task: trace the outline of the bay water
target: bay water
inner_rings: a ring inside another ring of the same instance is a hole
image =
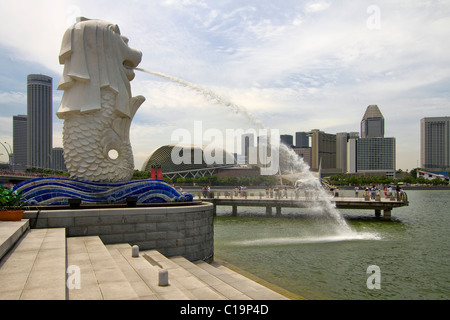
[[[373,210],[339,210],[351,229],[351,233],[340,233],[334,222],[305,209],[282,208],[282,217],[265,217],[265,208],[238,207],[238,217],[229,217],[230,207],[218,207],[218,215],[214,220],[215,244],[215,257],[238,267],[307,299],[367,300],[372,299],[427,300],[432,299],[445,300],[450,298],[450,190],[407,190],[410,206],[392,209],[392,221],[384,221],[375,217]],[[374,274],[380,289],[371,287]],[[377,274],[372,273],[373,265],[379,269]]]

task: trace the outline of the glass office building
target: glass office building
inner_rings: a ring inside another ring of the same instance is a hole
[[[420,123],[421,133],[421,167],[426,169],[447,170],[450,168],[450,117],[430,117],[421,119]]]

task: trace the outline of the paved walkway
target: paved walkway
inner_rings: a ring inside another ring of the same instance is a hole
[[[201,261],[191,262],[182,257],[167,258],[156,250],[140,251],[138,257],[132,257],[132,247],[128,244],[104,245],[98,236],[67,238],[64,228],[52,229],[29,229],[28,219],[20,222],[0,222],[0,300],[174,300],[288,300],[287,296],[283,295],[216,262],[211,264]],[[162,269],[168,272],[169,286],[159,286],[159,276]]]

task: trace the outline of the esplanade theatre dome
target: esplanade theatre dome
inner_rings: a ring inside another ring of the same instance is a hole
[[[160,167],[164,173],[168,173],[175,172],[217,168],[232,167],[236,165],[236,160],[232,154],[220,148],[215,147],[212,151],[210,146],[206,150],[206,146],[200,147],[191,145],[187,146],[171,145],[167,145],[158,148],[154,151],[145,162],[142,168],[142,171],[149,171],[153,168]]]

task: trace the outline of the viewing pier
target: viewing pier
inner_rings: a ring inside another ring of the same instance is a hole
[[[293,195],[282,198],[282,196],[266,197],[265,192],[249,192],[248,195],[234,196],[234,192],[223,191],[221,192],[211,192],[208,197],[204,197],[203,194],[198,194],[199,198],[204,201],[214,204],[214,213],[216,214],[216,206],[232,206],[231,216],[238,216],[238,207],[266,207],[266,216],[272,216],[274,207],[276,216],[282,216],[282,208],[302,208],[315,207],[327,199],[314,197],[294,197]],[[391,220],[392,209],[410,205],[405,191],[398,194],[393,194],[388,197],[377,195],[372,200],[370,195],[362,195],[362,197],[331,197],[330,201],[335,204],[337,209],[345,209],[374,210],[375,216],[379,217],[383,214],[383,220]]]

